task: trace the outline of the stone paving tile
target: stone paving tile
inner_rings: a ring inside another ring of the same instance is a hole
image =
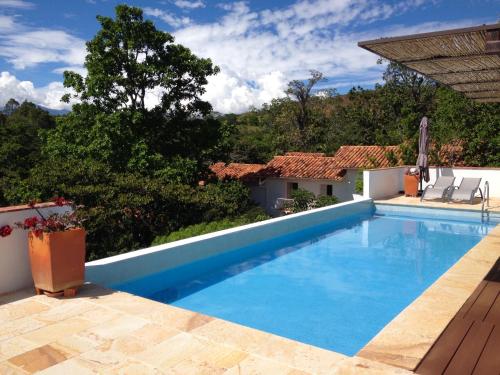
[[[93,324],[92,322],[78,317],[67,319],[59,322],[47,325],[41,328],[27,333],[22,336],[23,338],[38,344],[41,345],[47,344],[84,330]]]
[[[59,322],[78,315],[81,317],[81,314],[91,311],[94,307],[94,305],[90,303],[84,301],[74,300],[69,299],[64,302],[56,306],[47,311],[42,312],[34,315],[36,319],[44,322],[51,323]]]
[[[47,368],[37,373],[37,375],[91,375],[102,374],[103,370],[99,368],[99,366],[93,363],[78,357],[74,357]]]
[[[214,320],[190,332],[195,335],[215,342],[222,343],[233,346],[242,350],[252,353],[256,352],[263,347],[270,337],[269,335],[262,331],[239,325],[219,319],[214,319]]]
[[[11,365],[7,362],[0,362],[0,374],[5,375],[23,375],[28,374],[28,373],[20,369],[15,367],[16,366]]]
[[[253,353],[285,363],[291,366],[304,371],[320,374],[324,373],[328,375],[339,362],[347,357],[342,354],[305,344],[278,336],[272,336],[261,346]]]
[[[93,326],[83,332],[82,335],[98,340],[113,339],[117,337],[131,332],[143,327],[148,324],[148,321],[139,317],[124,314],[110,320]]]
[[[29,373],[34,373],[52,366],[69,358],[70,354],[57,349],[49,345],[45,345],[11,358],[7,361],[11,364]]]
[[[309,373],[294,369],[282,363],[270,360],[255,356],[250,356],[244,360],[226,371],[223,375],[259,375],[263,374],[284,375],[305,375]]]
[[[9,305],[4,305],[0,307],[0,324],[10,321],[28,316],[48,310],[49,306],[46,305],[28,298],[27,300],[22,300],[15,304]]]
[[[145,316],[152,321],[156,322],[157,324],[166,325],[177,329],[183,331],[189,332],[214,320],[214,318],[201,314],[187,310],[168,305],[164,305],[159,308],[153,309],[154,310]]]
[[[164,372],[154,367],[139,361],[127,359],[127,360],[120,364],[116,366],[107,369],[102,372],[102,374],[111,375],[160,375],[167,374],[167,372]]]
[[[380,363],[368,360],[363,358],[357,357],[351,357],[343,360],[339,363],[331,373],[333,375],[404,375],[409,375],[413,374],[413,372],[399,368],[393,367]]]
[[[26,316],[26,317],[10,321],[5,322],[1,324],[0,337],[0,341],[6,340],[26,333],[32,331],[39,329],[47,325],[46,323],[40,321],[35,319],[31,316]]]
[[[20,336],[17,336],[0,342],[0,360],[10,358],[28,351],[29,351],[41,345],[25,339]]]
[[[145,351],[133,357],[139,360],[147,363],[162,370],[166,370],[173,367],[179,363],[190,358],[206,346],[209,346],[213,344],[205,340],[203,340],[190,334],[183,332],[175,336],[156,345],[152,346]]]

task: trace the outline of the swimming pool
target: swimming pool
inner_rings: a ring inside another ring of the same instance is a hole
[[[412,215],[411,211],[394,213],[378,210],[375,214],[371,211],[346,216],[330,222],[249,245],[126,282],[112,285],[114,288],[286,337],[348,355],[355,354],[390,321],[487,234],[490,227],[479,222],[469,222]]]

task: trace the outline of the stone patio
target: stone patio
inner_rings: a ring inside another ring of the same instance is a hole
[[[107,289],[94,285],[86,285],[76,298],[67,299],[33,295],[30,289],[0,297],[0,374],[24,374],[28,373],[53,374],[204,374],[286,374],[290,375],[311,374],[404,374],[408,371],[357,357],[350,357],[221,320],[128,294]]]

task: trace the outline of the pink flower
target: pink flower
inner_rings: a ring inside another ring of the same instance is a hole
[[[29,217],[31,218],[26,218],[24,221],[24,229],[31,229],[37,226],[39,219],[36,217]]]
[[[63,206],[69,204],[70,202],[63,197],[57,197],[57,196],[52,199],[52,201],[58,206]]]
[[[10,235],[12,233],[13,229],[9,225],[5,225],[5,226],[0,227],[0,237],[6,237]]]

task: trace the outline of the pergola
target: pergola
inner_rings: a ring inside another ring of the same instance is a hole
[[[461,92],[467,97],[479,102],[500,102],[500,23],[488,25],[395,37],[359,42],[359,46],[392,61],[397,62],[421,74]]]

